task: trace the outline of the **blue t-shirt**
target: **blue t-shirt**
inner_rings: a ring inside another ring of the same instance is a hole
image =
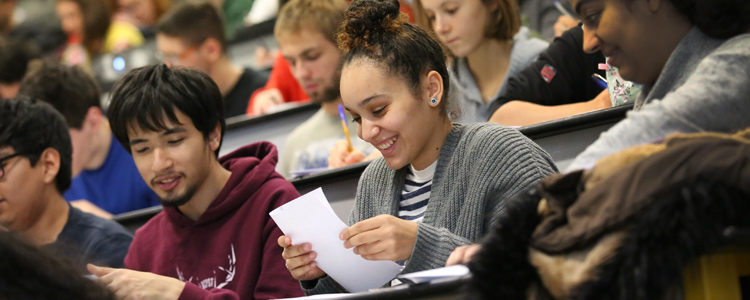
[[[73,207],[70,207],[68,219],[63,229],[55,242],[44,247],[70,260],[77,268],[84,270],[87,263],[118,268],[124,267],[124,260],[132,240],[132,235],[118,223],[83,212]]]
[[[160,204],[158,196],[146,185],[136,167],[132,157],[121,145],[118,141],[112,139],[108,155],[103,165],[95,170],[84,170],[72,180],[71,188],[64,193],[65,199],[69,201],[84,199],[113,214],[123,213]]]

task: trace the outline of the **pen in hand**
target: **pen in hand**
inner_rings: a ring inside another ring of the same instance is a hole
[[[353,149],[349,132],[343,107],[341,104],[338,104],[339,115],[340,117],[342,126],[346,137],[347,143],[347,148],[348,152],[354,151],[353,150]]]

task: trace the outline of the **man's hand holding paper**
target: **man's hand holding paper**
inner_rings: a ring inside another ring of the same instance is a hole
[[[315,259],[318,255],[312,249],[312,245],[309,243],[304,243],[296,245],[293,245],[290,237],[286,236],[280,236],[277,243],[284,249],[282,253],[283,258],[286,260],[286,266],[289,270],[293,278],[297,280],[312,280],[323,276],[326,274],[317,265]]]

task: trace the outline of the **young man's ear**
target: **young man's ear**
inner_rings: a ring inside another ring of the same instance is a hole
[[[221,143],[221,124],[219,123],[218,122],[214,129],[210,132],[209,131],[208,140],[209,149],[212,151],[216,151],[220,147]]]
[[[46,148],[41,154],[36,166],[40,166],[42,168],[43,176],[43,182],[46,184],[54,184],[56,178],[60,170],[61,158],[59,153],[56,149],[52,148]]]
[[[200,46],[202,54],[206,57],[209,61],[214,62],[220,59],[223,55],[223,51],[222,46],[219,41],[214,38],[209,37]]]
[[[104,122],[105,118],[100,108],[92,106],[88,109],[83,122],[81,129],[98,129]]]

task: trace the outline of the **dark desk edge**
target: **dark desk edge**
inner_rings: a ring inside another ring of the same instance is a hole
[[[253,25],[239,28],[236,32],[232,40],[228,42],[229,46],[236,44],[252,40],[268,35],[273,35],[274,25],[275,27],[276,17]]]
[[[122,224],[123,221],[128,221],[137,220],[143,218],[150,218],[162,211],[162,205],[157,206],[149,207],[128,212],[119,214],[113,216],[113,220],[117,222]]]
[[[604,124],[614,123],[624,118],[627,111],[632,109],[632,105],[621,106],[594,111],[532,125],[519,128],[519,131],[531,139],[536,139],[559,134],[596,126]]]
[[[232,129],[246,126],[267,121],[273,119],[288,115],[294,114],[300,112],[311,110],[316,110],[319,108],[319,104],[307,103],[287,109],[267,114],[257,116],[253,116],[241,115],[230,117],[226,119],[226,129]]]
[[[341,299],[355,299],[359,300],[370,299],[412,299],[416,297],[421,297],[437,295],[466,295],[468,291],[468,286],[471,280],[471,274],[462,277],[436,280],[427,283],[413,284],[407,287],[401,287],[397,286],[378,290],[352,294]]]
[[[368,165],[369,165],[370,161],[366,161],[338,168],[326,170],[290,180],[293,185],[298,188],[312,183],[318,183],[323,182],[327,180],[333,180],[352,175],[357,175],[361,174]]]

